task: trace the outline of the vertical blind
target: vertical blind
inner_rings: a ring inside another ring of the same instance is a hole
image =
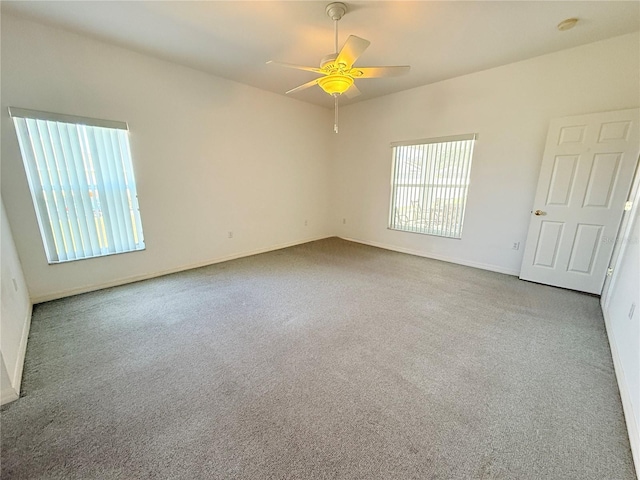
[[[471,134],[458,136],[393,143],[393,160],[390,211],[389,228],[399,230],[453,238],[461,238],[470,176],[473,149],[476,136]]]
[[[126,123],[92,119],[10,108],[9,112],[13,119],[49,264],[145,249]]]

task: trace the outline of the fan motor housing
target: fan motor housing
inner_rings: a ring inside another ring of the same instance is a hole
[[[333,54],[326,55],[326,56],[322,58],[320,64],[320,68],[323,69],[327,68],[330,69],[335,68],[335,61],[337,57],[337,54],[333,53]]]

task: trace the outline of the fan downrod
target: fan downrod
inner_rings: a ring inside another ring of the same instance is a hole
[[[335,21],[339,21],[344,15],[347,11],[347,7],[344,3],[340,2],[335,2],[327,5],[326,9],[326,13],[331,19]]]

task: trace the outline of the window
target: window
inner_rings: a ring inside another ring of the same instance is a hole
[[[45,249],[49,263],[56,263],[145,249],[128,138],[127,123],[92,119],[12,108],[8,110],[13,119]]]
[[[461,238],[470,174],[473,149],[476,136],[472,134],[458,136],[393,143],[393,161],[389,229],[454,238]]]

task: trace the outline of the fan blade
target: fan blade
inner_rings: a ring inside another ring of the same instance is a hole
[[[360,90],[356,87],[355,83],[348,87],[350,88],[343,93],[345,94],[347,98],[353,98],[360,95],[361,94]]]
[[[312,67],[303,66],[294,64],[280,62],[270,60],[270,61],[266,62],[267,64],[271,64],[284,67],[313,72],[322,74],[326,74],[324,71],[318,68]]]
[[[387,66],[383,67],[363,67],[361,68],[357,67],[353,69],[350,73],[354,78],[376,78],[397,76],[405,74],[409,72],[411,66]],[[363,73],[360,75],[356,74],[359,72]]]
[[[360,55],[363,53],[370,44],[369,41],[353,35],[348,37],[348,38],[337,57],[335,61],[336,64],[344,64],[346,69],[350,69]]]
[[[317,84],[318,80],[319,79],[316,79],[311,81],[297,87],[286,92],[286,94],[288,94],[296,92],[313,86]]]

